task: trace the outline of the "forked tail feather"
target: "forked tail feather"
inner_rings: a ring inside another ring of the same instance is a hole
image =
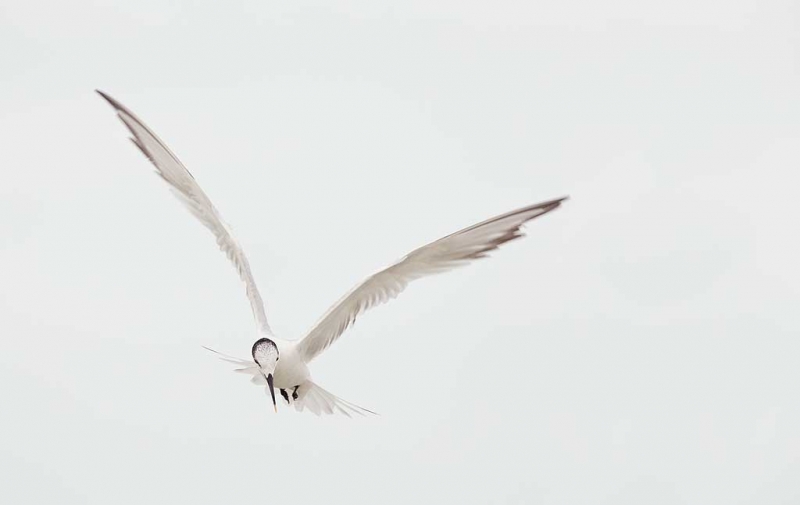
[[[292,402],[299,413],[307,409],[316,415],[341,413],[351,418],[351,414],[366,415],[378,415],[377,413],[359,406],[335,396],[312,381],[308,380],[299,386],[297,392],[298,398]]]
[[[353,414],[363,415],[380,415],[375,412],[356,405],[332,394],[312,381],[307,380],[297,388],[297,399],[292,398],[294,391],[289,391],[289,401],[299,413],[307,409],[316,415],[341,413],[349,417]],[[251,382],[256,385],[266,386],[266,382],[257,364],[251,360],[240,359],[203,346],[207,350],[217,355],[219,359],[238,366],[234,371],[251,376]],[[269,396],[269,390],[265,386],[265,391]]]

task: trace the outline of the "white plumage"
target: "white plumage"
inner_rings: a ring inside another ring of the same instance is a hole
[[[211,350],[224,360],[237,365],[236,371],[250,375],[253,383],[266,386],[275,403],[272,381],[287,402],[300,411],[307,409],[316,414],[362,414],[371,412],[334,396],[311,381],[307,364],[338,339],[360,314],[373,307],[391,300],[404,290],[411,281],[426,276],[447,271],[480,258],[505,243],[523,236],[522,225],[559,207],[566,197],[524,207],[476,224],[416,249],[395,263],[365,279],[346,294],[325,313],[301,340],[289,341],[276,337],[269,326],[261,297],[251,273],[249,262],[228,226],[187,169],[160,139],[128,109],[105,93],[98,91],[112,106],[133,135],[132,141],[153,164],[157,172],[170,186],[173,192],[197,219],[214,234],[217,244],[233,264],[245,285],[246,292],[257,325],[258,339],[253,347],[253,360],[243,360]],[[277,355],[277,359],[265,359]]]

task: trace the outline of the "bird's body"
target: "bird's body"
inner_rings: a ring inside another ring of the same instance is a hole
[[[254,280],[245,254],[214,206],[182,163],[152,131],[130,111],[108,95],[98,91],[112,106],[133,135],[131,140],[154,165],[159,176],[169,184],[173,192],[196,218],[213,233],[220,248],[232,262],[244,284],[257,327],[257,338],[251,350],[252,360],[236,358],[209,349],[222,359],[238,365],[237,371],[251,376],[251,382],[264,386],[276,405],[275,388],[286,402],[300,411],[307,409],[315,413],[341,413],[346,414],[371,412],[334,396],[312,381],[308,364],[341,336],[360,314],[397,296],[412,281],[418,278],[446,271],[484,257],[502,244],[523,236],[521,227],[524,223],[558,208],[565,197],[521,208],[468,227],[415,250],[393,264],[367,278],[348,292],[324,314],[302,339],[291,341],[277,337],[269,326],[261,297]]]
[[[289,341],[275,337],[271,337],[278,347],[280,358],[274,372],[275,387],[282,389],[290,389],[303,384],[310,379],[310,373],[302,353],[298,351],[295,341]]]

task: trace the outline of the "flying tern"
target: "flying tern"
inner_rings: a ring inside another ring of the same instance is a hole
[[[119,118],[130,131],[132,143],[154,164],[157,174],[168,184],[173,193],[203,225],[212,232],[219,247],[233,264],[243,282],[257,326],[257,339],[251,347],[252,360],[240,359],[206,348],[225,360],[239,366],[236,371],[249,375],[253,383],[265,386],[277,413],[276,387],[287,404],[299,411],[307,409],[316,414],[361,414],[373,412],[336,397],[312,381],[308,364],[339,338],[356,320],[359,315],[371,308],[395,298],[411,281],[426,276],[447,271],[483,257],[503,244],[523,236],[522,225],[558,208],[567,196],[520,208],[468,227],[414,250],[395,263],[365,279],[340,298],[314,325],[303,338],[294,341],[278,338],[269,326],[262,300],[252,275],[248,260],[229,227],[191,174],[166,145],[134,113],[104,92],[96,91],[114,108]]]

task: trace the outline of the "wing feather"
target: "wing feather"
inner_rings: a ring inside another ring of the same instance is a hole
[[[336,341],[360,314],[373,307],[384,303],[398,296],[411,281],[422,277],[447,271],[487,256],[489,252],[508,242],[524,236],[522,225],[559,207],[566,197],[521,208],[487,220],[454,233],[413,251],[392,265],[371,276],[353,288],[331,307],[298,344],[298,348],[308,362]]]
[[[183,204],[215,237],[217,245],[233,264],[241,280],[245,283],[246,291],[257,326],[262,333],[273,334],[268,324],[262,300],[252,275],[249,263],[242,249],[234,237],[230,228],[223,220],[218,212],[189,171],[162,141],[139,118],[123,105],[102,91],[96,91],[114,108],[118,116],[132,134],[132,142],[155,167],[158,175],[169,185],[172,192]]]

